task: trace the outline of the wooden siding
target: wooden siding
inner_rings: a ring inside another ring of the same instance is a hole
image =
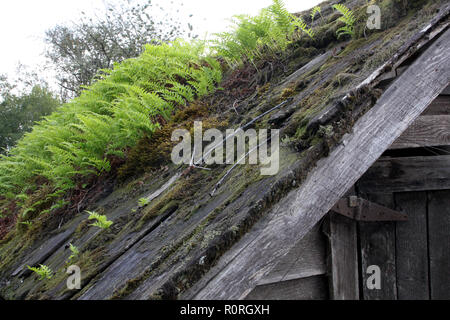
[[[423,115],[418,118],[391,146],[390,149],[399,149],[419,147],[439,146],[450,145],[450,115]]]
[[[415,191],[450,189],[450,155],[444,155],[440,156],[406,157],[381,159],[374,164],[363,176],[359,182],[359,190],[363,193],[385,193]]]
[[[395,244],[395,222],[359,222],[359,236],[361,260],[360,268],[361,278],[361,290],[362,294],[361,299],[368,300],[393,300],[397,299],[396,266],[395,256],[396,251]],[[379,266],[382,274],[381,281],[381,290],[369,290],[366,284],[368,279],[367,268],[372,265]],[[383,205],[387,207],[394,208],[394,199],[393,194],[373,194],[363,196],[373,202]]]

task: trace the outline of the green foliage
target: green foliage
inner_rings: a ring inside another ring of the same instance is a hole
[[[52,270],[47,266],[45,265],[40,264],[39,267],[33,267],[27,266],[29,270],[33,271],[34,272],[40,277],[39,280],[50,279],[52,278],[53,274]]]
[[[353,12],[343,4],[336,4],[332,6],[336,10],[342,15],[338,20],[346,24],[344,25],[346,26],[339,28],[336,32],[338,38],[345,35],[349,35],[353,37],[354,35],[354,25],[356,21],[356,18]]]
[[[26,227],[31,227],[33,223],[30,221],[21,221],[23,222],[19,222],[19,224],[22,224],[28,226]]]
[[[70,262],[78,257],[79,253],[79,249],[71,243],[69,245],[70,252],[71,250],[71,255],[69,256],[68,261]]]
[[[272,5],[267,8],[262,9],[259,15],[253,17],[246,15],[238,15],[233,17],[231,31],[216,34],[216,39],[212,41],[212,47],[218,55],[224,57],[229,64],[233,67],[242,63],[246,60],[253,62],[255,58],[260,58],[265,52],[274,53],[285,49],[297,34],[298,29],[312,38],[314,35],[311,29],[299,18],[289,13],[281,0],[273,0]]]
[[[315,35],[314,36],[314,32],[311,27],[310,29],[307,25],[301,18],[299,18],[293,22],[295,26],[299,28],[299,30],[300,30],[305,33],[312,39],[313,39]]]
[[[317,6],[313,8],[311,14],[311,18],[313,22],[315,18],[318,13],[322,18],[321,9],[321,7],[319,6]]]
[[[176,108],[213,91],[221,79],[221,66],[215,59],[204,57],[205,43],[198,41],[187,42],[178,40],[169,44],[155,45],[147,45],[143,54],[137,58],[125,60],[110,70],[103,70],[98,80],[90,86],[78,97],[58,108],[54,113],[37,122],[32,131],[26,134],[8,154],[0,157],[0,194],[10,194],[21,195],[21,202],[25,201],[27,192],[37,177],[43,179],[53,186],[55,195],[61,195],[67,190],[73,188],[80,177],[110,171],[109,157],[116,156],[123,157],[126,149],[134,145],[144,134],[151,136],[160,126],[159,122],[169,119]]]
[[[138,202],[139,206],[142,207],[146,206],[149,202],[148,198],[140,198]]]
[[[101,215],[95,212],[87,211],[86,211],[89,215],[88,219],[91,220],[96,220],[96,222],[92,224],[91,225],[91,226],[95,226],[103,229],[107,229],[111,226],[113,222],[112,221],[108,221],[106,216],[105,215]]]
[[[13,147],[17,140],[21,138],[25,132],[29,132],[35,122],[50,114],[57,109],[60,104],[59,100],[45,87],[38,85],[33,86],[30,92],[24,92],[19,94],[15,94],[10,91],[11,87],[7,87],[8,83],[4,83],[2,91],[0,89],[0,153]]]

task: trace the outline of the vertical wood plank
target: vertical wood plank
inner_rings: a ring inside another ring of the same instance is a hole
[[[361,258],[362,292],[364,300],[397,300],[395,253],[395,222],[359,222],[359,236],[360,242]],[[367,274],[367,268],[372,265],[377,265],[381,271],[381,289],[369,289],[366,284],[370,274]],[[394,198],[393,194],[372,194],[363,196],[368,200],[385,206],[390,208],[394,208]]]
[[[330,291],[331,298],[335,300],[359,300],[358,270],[357,237],[356,228],[356,222],[350,219],[332,212],[330,213],[329,228],[331,268]]]
[[[450,299],[450,190],[428,192],[428,227],[429,239],[430,273],[431,299]]]
[[[420,299],[425,300],[429,299],[429,284],[428,261],[427,230],[427,210],[426,206],[427,200],[427,196],[426,192],[395,193],[396,208],[408,214],[408,221],[396,224],[396,257],[397,279],[397,294],[399,300],[416,300]]]

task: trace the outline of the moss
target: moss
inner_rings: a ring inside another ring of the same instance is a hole
[[[300,139],[302,139],[307,131],[307,129],[306,125],[302,125],[304,126],[300,126],[297,130],[295,134],[295,138]]]
[[[87,219],[85,219],[78,225],[74,233],[74,238],[77,239],[84,235],[89,228],[90,221]]]
[[[269,82],[262,86],[258,86],[257,89],[257,91],[259,95],[263,95],[270,87],[270,83]]]
[[[165,203],[167,200],[159,202],[158,205],[154,206],[147,210],[143,209],[144,220],[147,220],[163,214],[170,211],[175,211],[178,207],[180,203],[180,200],[171,199],[169,202]],[[158,207],[163,206],[160,208]]]
[[[203,129],[206,130],[210,128],[220,128],[226,126],[227,122],[219,120],[217,116],[208,117],[209,112],[208,107],[204,104],[199,102],[177,112],[169,123],[165,125],[151,136],[146,136],[138,141],[137,145],[130,150],[127,160],[123,166],[118,171],[118,176],[120,181],[125,181],[127,178],[139,175],[148,170],[155,170],[170,162],[170,157],[172,149],[178,142],[171,141],[171,137],[174,130],[179,129],[186,129],[191,131],[191,136],[193,133],[193,124],[194,120],[201,120],[203,123]]]
[[[295,89],[290,87],[283,89],[283,90],[280,95],[280,99],[278,100],[282,101],[290,97],[291,97],[296,94]]]
[[[318,52],[318,50],[314,47],[304,47],[302,42],[300,42],[296,44],[300,46],[299,47],[295,48],[292,53],[289,57],[289,67],[292,69],[297,69],[305,65],[315,57],[317,56]]]
[[[354,52],[365,44],[367,43],[367,40],[363,38],[361,39],[359,39],[351,41],[346,45],[344,50],[339,54],[339,57],[344,57]]]
[[[371,34],[368,39],[358,39],[350,42],[338,58],[331,58],[321,67],[317,67],[308,74],[310,82],[305,76],[283,94],[290,95],[303,89],[309,84],[308,93],[298,106],[294,115],[290,120],[284,132],[304,142],[309,149],[295,156],[303,161],[295,170],[295,177],[283,179],[278,185],[271,187],[261,204],[248,203],[251,210],[242,222],[235,224],[227,231],[222,224],[212,231],[211,222],[243,194],[250,185],[258,181],[257,167],[244,167],[237,169],[222,188],[223,192],[231,192],[227,199],[210,213],[207,224],[202,224],[180,242],[168,244],[163,254],[149,268],[143,276],[129,281],[117,297],[129,295],[142,281],[143,277],[148,276],[171,256],[179,254],[180,247],[187,251],[197,248],[207,253],[205,265],[199,266],[193,264],[183,268],[183,272],[174,276],[164,290],[156,292],[154,297],[169,297],[192,284],[202,273],[207,271],[222,254],[245,233],[264,212],[293,186],[292,179],[301,180],[308,172],[318,159],[322,157],[337,143],[344,132],[348,132],[354,120],[350,113],[352,106],[347,106],[338,119],[332,119],[333,123],[327,123],[316,130],[308,131],[308,124],[314,116],[340,94],[343,86],[352,82],[355,73],[369,72],[376,66],[388,59],[406,37],[398,31],[403,28],[407,32],[410,15],[393,29],[383,33]],[[198,201],[198,192],[205,193],[209,188],[208,183],[201,185],[189,178],[203,180],[207,175],[203,172],[191,172],[185,176],[171,189],[151,203],[144,214],[148,220],[180,206],[179,215],[188,219],[204,208]],[[174,117],[175,121],[166,125],[172,128],[183,126],[185,121],[196,119],[210,119],[212,124],[220,121],[209,115],[206,108],[192,105],[192,109],[188,109]],[[19,250],[20,240],[28,232],[24,231],[9,248],[6,241],[1,252],[2,261],[10,252],[15,260],[20,255],[14,250]],[[314,43],[315,47],[330,46],[337,41],[334,30],[330,29],[318,34],[324,43]],[[366,65],[359,49],[374,41],[378,37],[383,37],[383,41],[372,49],[375,53],[369,56]],[[166,164],[167,155],[153,164],[141,156],[134,165],[144,164],[144,170]],[[300,65],[306,62],[299,50],[293,55],[298,55],[298,61],[291,63]],[[145,140],[140,151],[151,151],[150,142]],[[266,95],[269,85],[258,88],[259,93]],[[215,180],[219,170],[214,170],[207,176]],[[167,128],[167,132],[160,141],[166,141],[171,128]],[[140,170],[136,166],[129,171],[134,174]],[[330,26],[334,27],[338,25],[334,20],[330,19]],[[352,101],[355,105],[359,102],[357,98]],[[76,233],[83,233],[83,226]],[[141,184],[139,180],[133,189]],[[364,99],[371,98],[369,93]],[[141,154],[136,151],[136,158]],[[384,0],[385,5],[391,1]],[[157,151],[158,155],[163,147]]]
[[[104,246],[100,246],[91,250],[87,250],[81,253],[75,260],[70,262],[70,264],[76,264],[82,271],[82,280],[91,279],[97,272],[99,267],[104,260],[105,253],[106,251]],[[52,295],[63,296],[69,292],[74,293],[68,289],[65,284],[68,276],[66,272],[67,263],[66,265],[57,270],[54,275],[50,280],[43,283],[37,291],[35,288],[33,295],[27,298],[32,299],[38,298],[41,299],[46,299],[46,293],[53,290],[61,290],[59,293],[53,292]]]
[[[332,84],[334,88],[336,88],[344,86],[349,83],[356,78],[358,76],[351,73],[341,72],[343,73],[339,73],[333,80]]]
[[[205,231],[212,223],[213,220],[221,213],[247,189],[249,185],[261,179],[257,166],[243,166],[233,174],[226,183],[232,185],[234,192],[222,203],[209,213],[195,229],[183,238],[164,247],[160,250],[161,256],[143,273],[137,277],[126,282],[125,285],[114,292],[112,299],[120,299],[125,297],[135,290],[143,281],[153,274],[154,271],[166,261],[175,254],[185,256],[192,250],[197,247],[202,248],[208,247],[213,240],[220,236],[221,232],[216,229],[209,231]],[[185,203],[188,198],[184,198],[183,203],[183,207],[184,211],[188,211],[192,214],[202,206],[197,204],[190,209],[190,205]],[[187,187],[184,185],[180,185],[180,190]],[[203,189],[207,189],[204,185],[204,181],[200,180],[203,184]],[[194,179],[199,179],[201,174],[197,173],[198,176]],[[169,200],[165,196],[164,204]],[[169,206],[170,202],[166,205]]]
[[[409,12],[419,10],[428,0],[383,0],[376,4],[380,7],[382,16],[382,29],[385,30],[397,25],[399,20],[406,16]]]
[[[141,218],[136,228],[139,229],[143,227],[147,221],[152,219],[164,213],[177,207],[182,201],[185,212],[189,205],[189,204],[199,190],[201,190],[201,185],[205,183],[202,172],[198,171],[193,172],[181,177],[171,189],[157,199],[153,201],[143,209]]]

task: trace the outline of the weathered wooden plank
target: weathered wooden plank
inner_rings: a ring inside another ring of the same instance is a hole
[[[245,299],[248,300],[324,300],[328,298],[327,282],[326,277],[322,275],[323,276],[316,276],[305,278],[285,281],[269,284],[257,286]]]
[[[396,259],[397,281],[397,294],[399,300],[404,300],[429,299],[429,283],[428,260],[427,231],[427,197],[426,192],[395,193],[395,200],[397,209],[407,212],[409,218],[407,222],[397,223],[396,228]]]
[[[330,255],[331,260],[330,266],[331,270],[330,274],[331,278],[329,282],[331,298],[335,300],[359,300],[358,263],[357,239],[356,226],[356,221],[332,212],[330,215],[329,227]]]
[[[450,85],[449,85],[442,91],[442,95],[450,95]]]
[[[430,270],[431,299],[450,299],[450,189],[443,191],[428,192],[428,222]]]
[[[450,79],[450,31],[446,31],[441,37],[432,44],[426,50],[386,91],[369,111],[355,123],[352,132],[344,137],[343,143],[334,149],[327,158],[321,160],[296,192],[294,200],[289,203],[289,209],[281,214],[275,212],[264,217],[253,227],[259,232],[245,237],[246,245],[236,244],[237,252],[224,255],[219,261],[214,271],[214,275],[206,275],[208,282],[193,297],[197,299],[235,299],[244,298],[256,285],[259,280],[274,268],[280,258],[289,252],[297,240],[305,235],[331,208],[360,177],[425,109],[449,83]],[[376,76],[369,78],[366,82],[370,83]]]
[[[360,284],[362,288],[362,299],[367,300],[397,300],[395,257],[395,222],[359,222],[359,233],[361,256],[361,265],[362,283]],[[381,289],[369,289],[366,282],[371,274],[367,274],[368,266],[375,265],[379,267],[381,272]],[[394,199],[393,194],[372,194],[366,196],[369,200],[394,209]]]
[[[397,192],[418,191],[435,190],[450,189],[450,156],[446,155],[440,156],[418,157],[409,157],[381,159],[374,164],[363,176],[359,182],[360,192],[367,193],[382,193]]]
[[[442,95],[440,95],[435,99],[425,111],[422,115],[450,115],[450,96]]]
[[[391,221],[403,221],[407,220],[406,214],[393,210],[387,207],[360,197],[355,196],[348,198],[346,197],[341,199],[334,205],[332,209],[333,211],[349,218],[353,220],[360,221],[372,222]]]
[[[435,146],[450,145],[450,115],[428,115],[418,117],[410,127],[391,145],[390,149],[399,149],[423,147]]]
[[[314,276],[324,274],[326,273],[326,240],[324,235],[320,229],[320,224],[318,224],[303,238],[301,239],[287,255],[283,257],[270,273],[259,281],[257,285],[262,285],[284,281]]]

